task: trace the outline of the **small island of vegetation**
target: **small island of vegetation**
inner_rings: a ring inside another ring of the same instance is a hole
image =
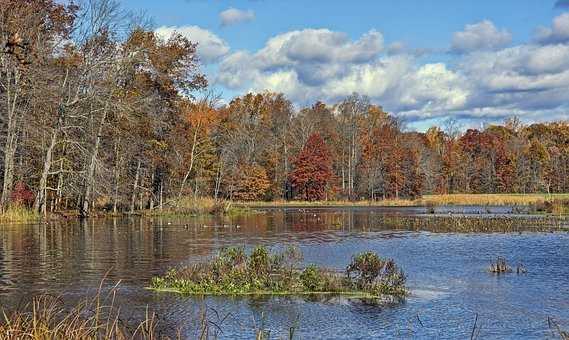
[[[261,246],[254,248],[248,255],[243,247],[224,248],[208,262],[193,264],[180,269],[172,269],[163,276],[153,278],[150,288],[156,291],[164,291],[190,295],[338,295],[362,298],[404,298],[407,293],[405,285],[406,278],[403,272],[392,259],[384,259],[372,252],[365,252],[354,256],[344,273],[311,265],[300,270],[298,266],[303,255],[295,248],[289,248],[280,252],[272,252]]]

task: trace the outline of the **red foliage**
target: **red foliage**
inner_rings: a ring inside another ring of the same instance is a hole
[[[486,131],[481,132],[477,130],[469,129],[459,140],[463,155],[467,157],[469,166],[471,167],[471,173],[469,177],[469,187],[475,192],[491,193],[492,192],[506,192],[510,190],[513,171],[510,160],[508,157],[505,144],[503,139],[500,135]]]
[[[295,169],[290,173],[289,178],[297,198],[310,201],[323,200],[326,198],[326,190],[329,183],[332,178],[332,169],[330,153],[326,144],[322,138],[318,133],[313,133],[308,139],[304,147],[294,161]]]
[[[30,207],[33,203],[35,198],[34,194],[24,182],[19,181],[16,184],[14,189],[11,194],[11,202],[15,204]]]

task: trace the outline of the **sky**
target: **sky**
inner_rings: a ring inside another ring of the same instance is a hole
[[[317,100],[333,105],[354,92],[368,96],[371,101],[403,120],[410,129],[422,130],[451,118],[457,119],[465,127],[478,127],[488,123],[501,122],[508,117],[517,116],[525,123],[569,119],[569,0],[354,0],[350,1],[294,0],[121,0],[124,6],[135,11],[142,11],[152,17],[156,33],[165,38],[177,31],[197,43],[203,71],[207,75],[211,88],[220,93],[225,101],[248,92],[274,91],[283,93],[299,108],[313,104]]]

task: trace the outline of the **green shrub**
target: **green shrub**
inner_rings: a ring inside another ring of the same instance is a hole
[[[371,284],[375,279],[379,276],[380,272],[384,265],[383,261],[380,259],[378,255],[372,252],[364,252],[366,253],[361,253],[353,257],[351,262],[348,266],[346,270],[347,274],[351,277],[352,273],[354,274],[360,288],[364,287]]]
[[[317,292],[322,290],[323,286],[323,276],[319,268],[314,265],[310,265],[303,270],[300,276],[302,283],[306,290],[311,291]]]
[[[372,252],[365,252],[356,255],[352,258],[352,262],[347,267],[346,272],[349,279],[355,284],[358,289],[374,291],[379,294],[385,294],[398,295],[404,288],[406,281],[406,277],[402,270],[400,270],[392,259],[383,260],[376,254]]]
[[[270,269],[271,262],[271,258],[268,251],[266,247],[259,246],[254,249],[250,256],[248,265],[251,272],[256,276],[260,276],[268,274]]]

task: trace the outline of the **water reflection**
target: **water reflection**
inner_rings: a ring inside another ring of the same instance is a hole
[[[311,209],[296,208],[292,209],[269,209],[256,214],[235,217],[131,218],[86,221],[75,223],[0,226],[0,305],[13,306],[39,292],[64,293],[68,297],[79,297],[96,290],[103,277],[107,277],[109,286],[122,279],[121,299],[126,311],[134,317],[144,315],[147,305],[160,314],[162,326],[169,330],[183,326],[190,337],[202,310],[209,310],[208,315],[223,323],[223,338],[251,338],[257,328],[273,330],[273,334],[287,334],[292,326],[302,338],[385,337],[469,337],[475,312],[479,314],[483,326],[482,337],[550,336],[546,321],[548,316],[555,317],[561,325],[569,328],[569,267],[569,238],[566,233],[454,234],[418,232],[405,225],[384,225],[385,216],[407,216],[423,213],[420,209]],[[187,298],[166,294],[155,294],[144,289],[151,277],[164,272],[169,267],[208,256],[224,245],[277,245],[294,244],[302,249],[306,262],[341,269],[345,267],[351,255],[359,251],[370,250],[395,259],[408,274],[412,294],[405,304],[386,305],[336,298],[321,300],[289,297],[267,298]],[[505,256],[514,263],[521,262],[530,270],[526,276],[511,275],[498,278],[487,273],[486,268],[497,255]]]

